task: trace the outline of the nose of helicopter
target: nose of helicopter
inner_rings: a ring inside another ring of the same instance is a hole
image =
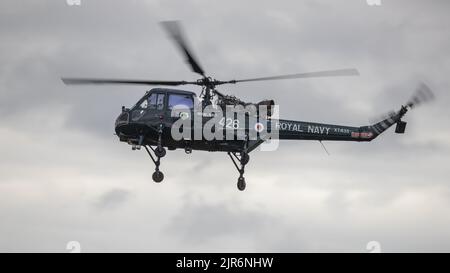
[[[128,124],[129,120],[129,112],[127,111],[122,111],[118,117],[117,118],[115,122],[115,124],[116,128],[121,125],[123,125]]]
[[[118,137],[122,139],[122,138],[126,133],[126,128],[128,124],[129,126],[129,112],[125,109],[123,108],[121,113],[120,114],[117,118],[115,122],[115,131]]]

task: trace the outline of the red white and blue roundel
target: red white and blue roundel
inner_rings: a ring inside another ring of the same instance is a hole
[[[256,123],[254,127],[256,132],[260,133],[261,132],[264,130],[264,126],[263,124],[258,122],[259,123]]]

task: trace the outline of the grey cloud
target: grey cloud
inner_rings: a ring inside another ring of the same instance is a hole
[[[180,240],[193,246],[205,249],[209,251],[231,251],[228,245],[220,245],[220,242],[235,241],[241,241],[246,251],[286,251],[290,252],[309,249],[308,243],[302,235],[303,227],[298,230],[290,230],[289,224],[279,215],[274,215],[268,210],[264,210],[262,205],[257,209],[249,209],[238,202],[227,202],[219,201],[214,203],[208,202],[201,197],[197,198],[191,197],[184,197],[182,201],[182,209],[172,218],[167,227],[166,232],[169,236],[174,236]],[[217,244],[216,248],[208,248],[212,244]]]
[[[102,209],[114,209],[122,205],[127,202],[130,198],[132,194],[129,191],[121,189],[112,189],[101,196],[97,202],[95,204],[96,207]]]
[[[220,237],[247,236],[251,236],[256,233],[265,226],[272,220],[270,215],[260,212],[237,208],[225,203],[214,204],[202,202],[185,202],[182,209],[173,218],[168,228],[168,232],[173,235],[180,236],[182,240],[188,241],[192,243],[202,243],[209,240],[216,239]]]

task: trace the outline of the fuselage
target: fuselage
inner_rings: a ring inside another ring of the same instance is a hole
[[[327,140],[340,141],[370,141],[378,135],[370,126],[355,127],[291,120],[273,119],[258,112],[247,112],[241,108],[235,109],[230,113],[229,109],[223,109],[211,105],[211,112],[201,107],[201,103],[193,92],[181,90],[161,88],[156,88],[149,91],[130,109],[122,108],[122,112],[116,120],[115,130],[120,140],[131,145],[156,145],[161,137],[161,144],[170,150],[177,149],[186,149],[212,151],[237,152],[244,150],[251,151],[268,139],[314,140],[323,141]]]

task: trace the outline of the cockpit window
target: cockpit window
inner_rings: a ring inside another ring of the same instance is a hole
[[[131,116],[132,121],[136,121],[143,117],[147,111],[152,110],[163,110],[164,108],[164,94],[158,93],[153,93],[151,94],[141,102],[141,103],[134,107]]]
[[[173,109],[174,106],[182,106],[186,107],[190,109],[193,109],[193,101],[192,96],[188,95],[175,94],[171,94],[169,95],[169,99],[168,106],[169,110]]]
[[[144,109],[146,109],[148,106],[147,100],[144,100],[139,106],[139,108]]]
[[[148,106],[148,109],[153,110],[157,109],[158,110],[162,110],[164,107],[164,94],[152,93],[148,98],[141,103],[140,108],[144,108],[145,110]]]
[[[149,109],[156,109],[156,103],[157,97],[157,93],[154,93],[150,95],[147,100],[148,101]]]
[[[146,99],[140,103],[132,112],[132,113],[131,117],[133,121],[136,121],[142,117],[145,113],[147,111],[148,103],[147,99]]]
[[[164,107],[164,94],[158,94],[157,99],[157,110],[162,110]]]

